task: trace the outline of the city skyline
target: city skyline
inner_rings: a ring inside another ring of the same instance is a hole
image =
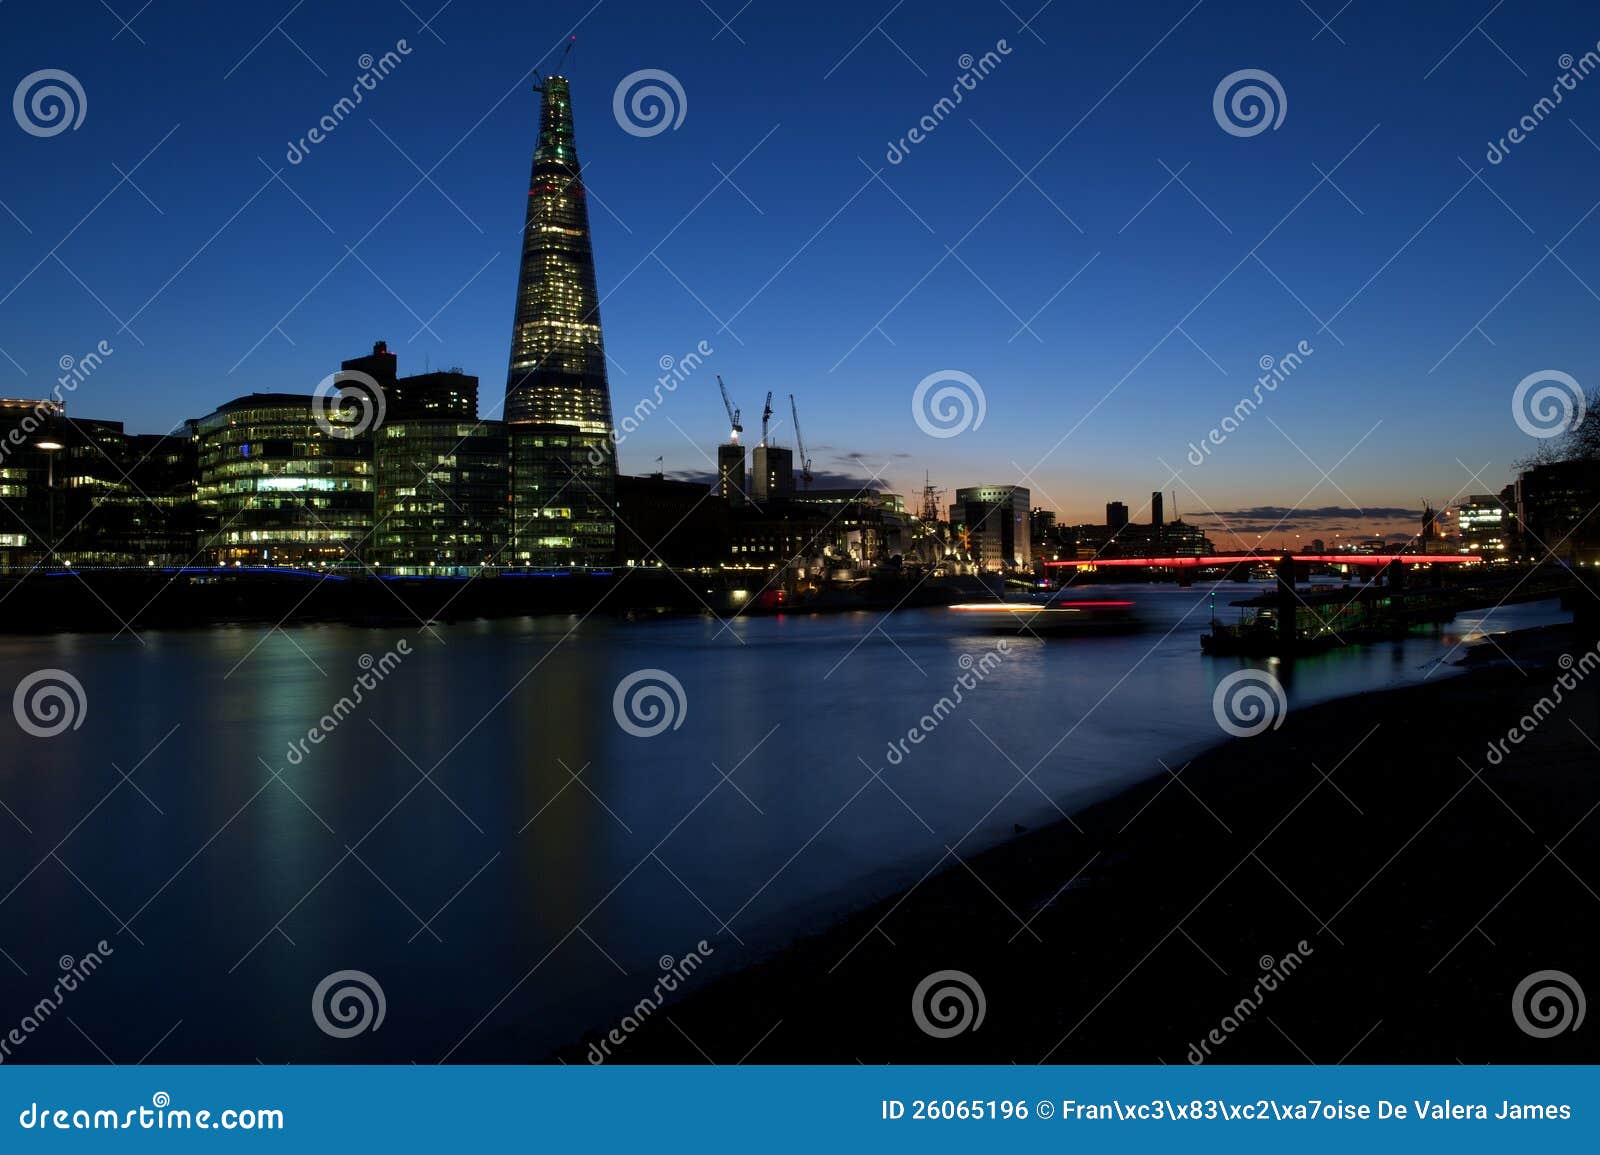
[[[1389,51],[1428,59],[1402,85],[1412,104],[1346,83],[1334,37],[1305,14],[1305,57],[1286,59],[1282,38],[1256,51],[1238,13],[1186,5],[1093,18],[1106,60],[1086,60],[1069,100],[1054,51],[1075,25],[1048,11],[1026,30],[1005,11],[933,12],[828,41],[778,13],[727,30],[604,5],[581,23],[572,59],[618,411],[649,395],[662,360],[710,343],[709,364],[618,449],[623,473],[711,474],[706,457],[725,433],[711,371],[722,373],[748,412],[767,388],[799,395],[821,476],[874,476],[910,497],[928,468],[942,487],[1018,482],[1070,523],[1161,487],[1188,517],[1216,510],[1243,532],[1413,531],[1420,503],[1498,489],[1536,444],[1510,420],[1517,380],[1555,366],[1587,378],[1574,333],[1592,295],[1562,257],[1586,244],[1583,195],[1548,174],[1585,153],[1585,89],[1497,166],[1480,156],[1540,96],[1540,49],[1584,49],[1560,13],[1542,27],[1497,26],[1456,46],[1433,25],[1399,26]],[[83,174],[82,182],[17,189],[1,244],[20,279],[0,307],[9,396],[43,395],[54,363],[107,339],[117,352],[72,397],[71,412],[157,432],[250,391],[309,391],[336,361],[385,336],[414,364],[455,365],[489,379],[505,350],[505,296],[515,278],[517,205],[507,198],[534,132],[530,66],[552,72],[572,32],[538,27],[540,46],[500,69],[524,45],[453,20],[454,7],[429,32],[400,7],[392,19],[286,27],[216,68],[214,108],[173,87],[172,123],[156,126],[162,99],[127,112],[105,94],[149,69],[144,47],[115,26],[76,63],[89,108],[80,129],[47,138],[8,134],[14,162]],[[1248,139],[1222,131],[1211,92],[1227,72],[1263,64],[1286,90],[1283,124]],[[951,440],[928,437],[911,419],[916,384],[946,369],[972,375],[986,394],[985,422]],[[682,123],[647,136],[626,131],[608,100],[624,76],[653,66],[671,73],[684,90]],[[1184,457],[1251,390],[1261,357],[1280,359],[1303,342],[1315,350],[1252,419],[1198,467]],[[395,62],[325,140],[284,155],[346,90],[338,49],[356,43]],[[955,114],[891,159],[910,128],[965,74],[979,73]],[[750,74],[738,54],[743,37],[793,39],[794,60]],[[444,63],[465,50],[492,62],[479,86]],[[163,27],[153,9],[152,57],[199,33]],[[287,94],[265,116],[244,98],[252,85]],[[45,19],[18,38],[17,60],[52,31]],[[1316,151],[1348,135],[1348,159]],[[979,58],[964,74],[949,47]],[[818,73],[798,90],[786,69]],[[1475,249],[1451,243],[1467,227]]]

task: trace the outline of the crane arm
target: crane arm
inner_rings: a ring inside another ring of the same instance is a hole
[[[728,417],[733,441],[737,442],[738,434],[742,432],[741,416],[740,411],[733,405],[728,391],[719,373],[717,380]]]
[[[794,424],[797,453],[801,470],[802,485],[808,488],[812,478],[811,471],[811,463],[805,447],[795,399],[791,393],[790,397],[792,419]]]

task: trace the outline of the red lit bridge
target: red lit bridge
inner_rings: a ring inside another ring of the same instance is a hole
[[[1483,562],[1481,555],[1433,554],[1322,554],[1288,555],[1246,554],[1237,555],[1184,556],[1047,561],[1045,567],[1102,568],[1106,567],[1141,568],[1220,568],[1244,565],[1278,566],[1286,559],[1297,564],[1337,564],[1380,568],[1394,564],[1453,564]]]

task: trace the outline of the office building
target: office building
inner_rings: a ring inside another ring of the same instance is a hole
[[[373,523],[373,468],[371,439],[319,412],[311,395],[256,393],[230,401],[196,423],[199,480],[197,496],[204,515],[215,519],[216,531],[202,544],[209,559],[219,564],[359,566]]]
[[[1023,487],[1006,485],[958,488],[950,513],[952,529],[980,570],[991,571],[1026,567],[1031,564],[1029,541],[1030,519],[1030,491]]]
[[[767,445],[757,445],[752,454],[753,471],[751,476],[750,493],[751,500],[760,506],[788,500],[794,491],[793,476],[793,453],[791,449]]]
[[[568,80],[554,75],[537,88],[542,97],[538,136],[531,169],[503,416],[512,427],[513,550],[517,564],[540,566],[609,565],[614,552],[615,443],[586,195],[574,139],[574,123]]]
[[[736,442],[719,445],[717,453],[717,493],[732,506],[742,506],[747,501],[746,482],[746,456],[744,447]]]
[[[439,574],[482,565],[509,565],[510,445],[506,426],[502,422],[430,417],[387,422],[372,435],[375,477],[375,522],[368,556],[372,564],[403,574]]]

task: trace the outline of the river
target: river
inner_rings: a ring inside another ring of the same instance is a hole
[[[614,1022],[652,989],[667,960],[709,947],[689,989],[919,878],[951,848],[963,856],[1103,798],[1224,737],[1211,708],[1217,682],[1249,662],[1200,655],[1211,590],[1129,586],[1150,629],[1133,636],[996,642],[947,611],[637,622],[548,617],[392,631],[338,626],[0,638],[0,686],[6,693],[38,669],[67,670],[84,688],[80,725],[53,737],[30,737],[9,717],[0,772],[0,1036],[54,990],[61,966],[106,943],[105,961],[4,1059],[11,1062],[437,1062],[532,1060]],[[1462,616],[1438,633],[1273,666],[1295,706],[1451,672],[1437,662],[1464,637],[1564,619],[1553,602]],[[381,1028],[333,1038],[314,1022],[311,993],[325,976],[347,969],[371,974],[385,995]],[[623,714],[634,733],[620,723],[612,700],[620,682],[642,669],[671,674],[661,718]],[[1225,584],[1215,591],[1217,607],[1262,588]],[[360,702],[340,707],[371,660]]]

